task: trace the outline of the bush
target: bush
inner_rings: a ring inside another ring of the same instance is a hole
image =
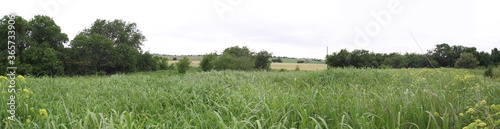
[[[238,57],[234,55],[230,54],[223,54],[222,56],[218,58],[213,62],[214,66],[214,69],[219,70],[249,70],[253,69],[254,63],[254,59],[253,61],[252,57]]]
[[[216,53],[210,53],[212,54],[208,54],[204,55],[202,61],[200,62],[200,66],[203,71],[209,71],[213,69],[214,67],[213,62],[217,57]]]
[[[297,61],[297,63],[305,63],[305,61],[304,60],[301,60]]]
[[[275,63],[282,63],[284,62],[280,59],[282,58],[278,58],[276,59],[272,59],[272,62]]]
[[[493,67],[491,66],[489,67],[488,67],[486,71],[485,70],[484,74],[486,77],[490,77],[490,78],[494,76],[492,75],[493,71]]]
[[[160,71],[161,70],[168,70],[168,58],[158,57],[157,55],[157,59]]]
[[[266,51],[262,51],[258,52],[255,56],[255,65],[254,67],[258,69],[264,69],[268,70],[270,69],[271,61],[268,59],[272,57],[272,53],[270,53]]]
[[[175,56],[172,60],[176,61],[177,59]]]
[[[475,58],[473,54],[469,53],[463,53],[459,56],[461,57],[457,59],[455,63],[455,67],[458,68],[467,68],[472,69],[476,67],[479,63],[479,61]]]
[[[253,57],[254,53],[250,51],[247,47],[240,47],[236,46],[234,47],[226,48],[221,56],[215,60],[213,62],[214,69],[219,70],[251,70],[254,68],[255,62],[255,58]]]
[[[295,69],[295,71],[300,71],[300,68],[298,64]]]
[[[180,60],[180,61],[176,63],[178,72],[182,74],[185,74],[189,68],[191,66],[189,66],[191,63],[187,57],[184,57],[184,58]]]

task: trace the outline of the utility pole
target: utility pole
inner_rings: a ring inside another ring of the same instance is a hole
[[[328,50],[328,46],[325,48],[327,49],[326,51],[327,55],[326,53],[327,57],[329,53]]]

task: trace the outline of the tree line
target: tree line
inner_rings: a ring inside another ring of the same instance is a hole
[[[19,74],[37,76],[60,76],[67,75],[71,76],[78,75],[83,75],[125,73],[140,71],[151,71],[168,68],[167,64],[167,60],[150,54],[141,50],[142,44],[146,39],[135,23],[128,22],[121,20],[115,20],[111,21],[98,19],[87,28],[77,34],[73,40],[69,41],[67,34],[61,32],[61,28],[55,23],[53,19],[47,16],[38,15],[28,21],[19,16],[15,16],[15,43],[16,56],[15,61],[18,68],[16,72]],[[8,20],[9,16],[4,16],[0,21],[0,35],[7,35]],[[0,61],[0,67],[7,68],[7,58],[1,58]],[[0,36],[0,42],[7,43],[7,36]],[[0,50],[7,50],[7,45],[0,45]],[[3,51],[0,55],[3,57],[7,57],[7,53]],[[0,73],[6,73],[6,69],[0,69]],[[69,42],[68,47],[63,46]]]
[[[500,53],[497,48],[492,49],[490,54],[482,51],[479,53],[475,47],[467,47],[460,45],[455,45],[451,46],[445,43],[438,44],[434,49],[433,49],[424,54],[410,53],[401,54],[396,52],[387,54],[370,52],[367,50],[354,50],[350,52],[345,49],[343,49],[330,55],[326,55],[326,64],[330,67],[345,67],[368,68],[429,68],[446,67],[469,68],[474,68],[477,66],[495,66],[500,64]]]

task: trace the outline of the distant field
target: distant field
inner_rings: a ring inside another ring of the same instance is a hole
[[[327,69],[327,65],[324,62],[320,61],[307,61],[307,63],[301,63],[303,64],[295,63],[300,59],[283,59],[281,60],[285,63],[272,63],[271,66],[272,69],[281,69],[283,68],[289,70],[294,70],[298,64],[300,70],[315,71],[319,70],[323,70]],[[192,62],[190,66],[193,67],[199,67],[199,64],[203,58],[202,56],[186,56]],[[168,64],[170,64],[178,62],[178,60],[182,59],[184,56],[161,56],[169,59]],[[173,58],[177,58],[176,62],[175,60],[174,62]]]
[[[193,67],[199,67],[199,65],[200,61],[194,61],[190,60],[191,62],[190,66]],[[168,62],[169,66],[170,64],[178,62],[178,60],[176,61],[171,61],[169,60]]]
[[[298,63],[296,62],[302,59],[288,59],[282,58],[280,59],[284,62],[282,63]],[[326,64],[322,61],[317,61],[307,60],[303,60],[307,62],[305,63],[316,64]]]
[[[278,70],[283,68],[289,70],[295,70],[296,66],[298,65],[300,69],[301,70],[312,71],[323,70],[327,69],[327,65],[325,64],[307,64],[289,63],[272,63],[271,66],[272,69],[276,69]],[[189,65],[192,67],[199,67],[199,65],[200,61],[190,61],[193,62]],[[168,61],[168,64],[170,64],[178,62],[179,61]]]
[[[288,63],[272,63],[271,66],[272,69],[281,69],[283,68],[289,70],[293,70],[297,67],[295,66],[299,66],[300,70],[314,71],[319,70],[323,70],[327,69],[327,65],[325,64],[308,64]]]
[[[203,58],[203,56],[186,56],[191,61],[201,61]],[[183,58],[184,56],[159,56],[162,57],[166,57],[169,61],[173,61],[173,58],[177,58],[177,60],[179,60]]]

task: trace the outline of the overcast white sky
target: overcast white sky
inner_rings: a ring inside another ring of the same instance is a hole
[[[401,52],[413,52],[422,53],[408,31],[410,29],[424,51],[434,48],[435,44],[446,43],[453,45],[475,46],[480,51],[490,52],[493,47],[498,47],[500,43],[500,1],[496,0],[349,0],[173,0],[151,1],[110,0],[9,0],[2,2],[1,14],[5,15],[14,12],[28,20],[37,14],[50,15],[61,28],[63,32],[68,34],[70,41],[80,31],[91,26],[96,19],[105,19],[109,20],[120,19],[137,23],[139,28],[148,40],[144,44],[143,49],[148,50],[152,53],[171,54],[203,54],[216,51],[220,52],[225,48],[238,45],[247,46],[255,51],[266,50],[272,52],[277,56],[324,58],[326,54],[326,47],[329,46],[329,53],[335,52],[345,48],[349,50],[364,49],[380,53]]]

